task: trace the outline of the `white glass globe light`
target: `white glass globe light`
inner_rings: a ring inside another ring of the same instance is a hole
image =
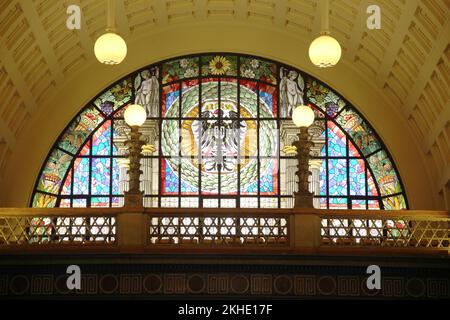
[[[145,109],[141,106],[137,104],[132,104],[127,107],[124,113],[125,122],[131,127],[136,126],[141,126],[145,121],[147,116],[146,113]]]
[[[317,66],[323,68],[327,67],[331,67],[337,64],[340,60],[342,51],[339,42],[335,39],[329,35],[323,34],[314,40],[311,44],[309,48],[309,56],[312,63]]]
[[[123,38],[118,35],[114,33],[108,32],[99,37],[96,41],[94,47],[94,52],[96,57],[101,63],[109,65],[115,65],[121,63],[125,58],[127,54],[127,47],[126,43]]]
[[[295,108],[293,112],[292,117],[294,124],[298,127],[308,127],[312,124],[313,124],[315,117],[314,111],[308,106],[302,105],[300,105]]]

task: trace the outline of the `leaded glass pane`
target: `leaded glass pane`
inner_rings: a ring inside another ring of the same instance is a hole
[[[128,189],[128,150],[126,144],[130,131],[123,118],[124,111],[131,103],[140,103],[146,110],[148,119],[140,129],[145,145],[143,149],[141,188],[145,196],[144,205],[151,207],[206,207],[289,208],[293,206],[293,195],[297,188],[297,151],[291,144],[297,139],[298,129],[291,120],[292,110],[299,104],[309,105],[315,112],[316,119],[308,131],[314,145],[311,151],[309,189],[315,196],[314,207],[336,209],[407,209],[407,201],[397,172],[388,152],[371,126],[351,104],[336,92],[316,79],[294,68],[261,58],[234,54],[210,53],[173,59],[145,67],[123,78],[101,93],[77,115],[54,145],[39,176],[31,204],[36,207],[123,207],[125,193]]]
[[[130,101],[132,94],[132,90],[133,86],[130,77],[120,81],[102,94],[93,102],[102,112],[108,116],[112,114],[111,113]]]
[[[206,76],[210,75],[217,76],[217,75],[222,76],[236,76],[237,72],[237,56],[219,55],[209,55],[201,57],[202,69],[202,76]]]

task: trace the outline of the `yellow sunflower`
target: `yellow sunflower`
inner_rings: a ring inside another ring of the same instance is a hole
[[[215,75],[224,75],[230,68],[231,64],[225,57],[221,56],[216,56],[215,58],[211,60],[209,64],[209,68],[212,74]]]

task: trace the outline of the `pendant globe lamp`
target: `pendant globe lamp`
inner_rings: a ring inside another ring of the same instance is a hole
[[[313,40],[309,48],[309,56],[312,63],[318,67],[323,68],[331,67],[336,65],[340,60],[342,51],[339,42],[334,38],[330,36],[329,25],[329,0],[322,0],[321,21],[321,32],[320,36]]]
[[[126,43],[122,37],[116,33],[115,24],[115,0],[108,0],[108,18],[106,32],[97,39],[94,46],[94,52],[97,59],[102,63],[108,65],[116,65],[122,62],[125,58],[127,54],[127,47]]]

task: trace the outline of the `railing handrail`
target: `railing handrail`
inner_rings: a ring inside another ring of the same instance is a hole
[[[123,213],[139,213],[150,214],[155,216],[166,215],[184,215],[189,216],[222,215],[237,216],[244,215],[249,216],[253,215],[262,216],[274,215],[278,216],[301,215],[315,215],[325,219],[330,218],[372,218],[389,219],[387,218],[404,219],[450,219],[450,211],[414,210],[339,210],[301,209],[297,208],[287,209],[257,208],[158,208],[122,207],[120,208],[0,208],[0,217],[4,217],[21,216],[25,217],[36,216],[59,216],[63,215],[68,217],[75,216],[81,217],[86,216],[106,216],[110,217]]]
[[[450,219],[450,211],[437,211],[415,210],[397,210],[399,211],[391,210],[379,210],[375,211],[371,210],[360,210],[356,211],[350,210],[327,210],[322,212],[316,213],[316,215],[320,217],[325,219],[330,218],[353,218],[357,219],[360,218],[366,218],[371,219],[375,218],[384,219],[403,219],[407,220],[410,219],[414,220],[435,219],[443,219],[445,220]]]
[[[429,250],[444,250],[450,254],[450,213],[446,211],[397,211],[343,210],[244,208],[165,208],[120,207],[122,208],[0,208],[0,251],[9,251],[12,245],[34,246],[36,244],[58,244],[70,245],[74,244],[100,246],[113,244],[128,249],[140,248],[145,251],[148,247],[226,247],[231,246],[269,248],[281,247],[294,249],[298,248],[353,247],[364,246],[371,249],[378,247],[396,248],[401,247],[406,250],[425,247]]]
[[[138,213],[142,212],[142,209],[139,210],[121,208],[0,208],[0,217],[21,217],[25,217],[44,216],[48,217],[57,216],[77,217],[94,216],[103,216],[112,217],[118,214],[123,213]]]

